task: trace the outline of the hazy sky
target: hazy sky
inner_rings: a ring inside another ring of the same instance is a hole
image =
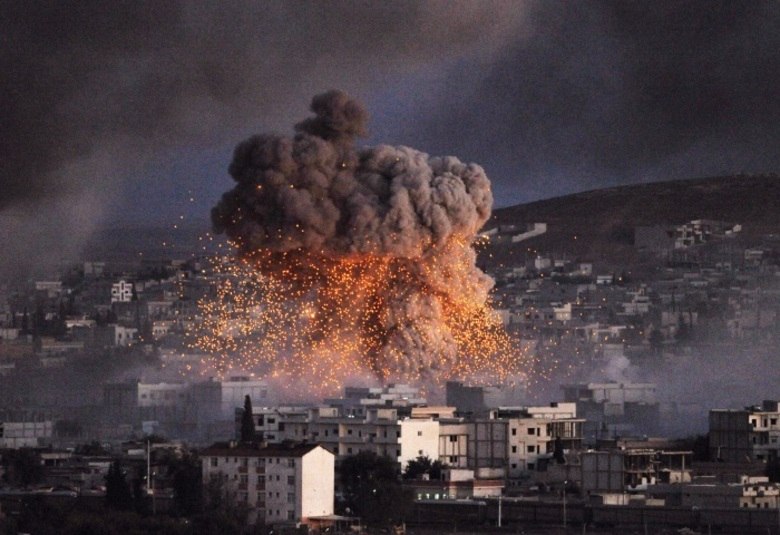
[[[305,115],[312,95],[337,87],[363,100],[371,115],[369,143],[406,144],[435,155],[452,154],[483,165],[492,181],[498,206],[615,184],[733,173],[780,171],[780,3],[775,1],[721,2],[487,2],[351,2],[46,1],[0,1],[0,162],[0,233],[8,256],[20,259],[74,254],[86,235],[106,222],[171,222],[178,218],[207,220],[209,209],[232,184],[226,171],[234,145],[251,134],[266,131],[286,133]]]

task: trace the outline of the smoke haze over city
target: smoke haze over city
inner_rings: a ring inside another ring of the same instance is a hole
[[[200,222],[228,182],[225,164],[235,143],[256,131],[283,131],[301,115],[310,96],[337,87],[360,99],[372,110],[371,143],[407,144],[431,154],[452,155],[482,164],[493,182],[498,207],[614,184],[773,170],[778,166],[779,111],[773,93],[780,80],[778,5],[773,2],[655,2],[643,4],[595,2],[574,6],[560,2],[431,2],[377,4],[281,2],[125,2],[115,5],[52,2],[8,3],[0,16],[2,83],[0,226],[18,264],[73,257],[94,230],[112,224],[170,223],[181,215]]]

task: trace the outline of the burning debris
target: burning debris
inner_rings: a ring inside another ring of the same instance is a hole
[[[211,211],[215,230],[227,235],[237,250],[216,301],[206,303],[207,331],[198,344],[227,360],[234,359],[253,365],[266,364],[276,373],[302,374],[323,371],[332,377],[367,369],[379,379],[484,374],[503,376],[513,371],[507,336],[488,305],[492,280],[476,267],[472,241],[491,213],[491,185],[481,166],[463,163],[454,157],[432,157],[410,148],[385,146],[355,148],[355,138],[365,135],[367,115],[362,105],[338,90],[315,96],[310,107],[315,116],[298,123],[294,138],[270,135],[254,136],[237,146],[229,171],[236,184]]]

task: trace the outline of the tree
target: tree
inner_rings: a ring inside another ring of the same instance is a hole
[[[241,423],[240,438],[241,442],[249,443],[255,440],[255,429],[254,425],[252,403],[249,395],[245,395],[244,406]]]
[[[361,452],[356,455],[345,458],[341,465],[340,476],[344,499],[344,506],[350,509],[350,513],[359,517],[367,524],[377,526],[386,526],[400,523],[410,511],[413,501],[412,491],[401,486],[399,467],[395,460],[385,456],[379,456],[372,452]]]
[[[650,332],[648,337],[648,341],[651,349],[652,349],[654,354],[659,355],[661,352],[663,345],[663,335],[661,331],[657,328],[653,328]]]
[[[408,462],[403,474],[403,479],[408,480],[419,479],[423,476],[427,475],[430,480],[440,480],[442,476],[442,469],[444,468],[444,464],[440,460],[433,461],[427,456],[422,455]]]
[[[168,472],[173,477],[174,500],[177,513],[183,516],[188,516],[193,515],[201,511],[203,503],[202,488],[202,474],[200,462],[194,455],[187,453],[180,458],[174,459],[168,467]]]
[[[106,503],[109,508],[121,510],[129,510],[133,509],[134,503],[133,496],[130,488],[126,480],[126,476],[119,460],[116,460],[110,466],[105,480],[106,484]]]

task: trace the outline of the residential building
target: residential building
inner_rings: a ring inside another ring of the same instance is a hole
[[[739,462],[766,461],[780,458],[780,409],[778,401],[768,400],[763,402],[761,406],[750,407],[740,410],[727,410],[721,409],[711,410],[709,414],[709,434],[710,454],[712,458],[728,462]]]
[[[251,523],[262,523],[271,525],[310,524],[313,519],[333,514],[334,502],[335,466],[333,454],[322,447],[313,444],[259,446],[233,443],[212,445],[201,452],[203,480],[205,485],[214,478],[222,479],[231,499],[249,508]]]

